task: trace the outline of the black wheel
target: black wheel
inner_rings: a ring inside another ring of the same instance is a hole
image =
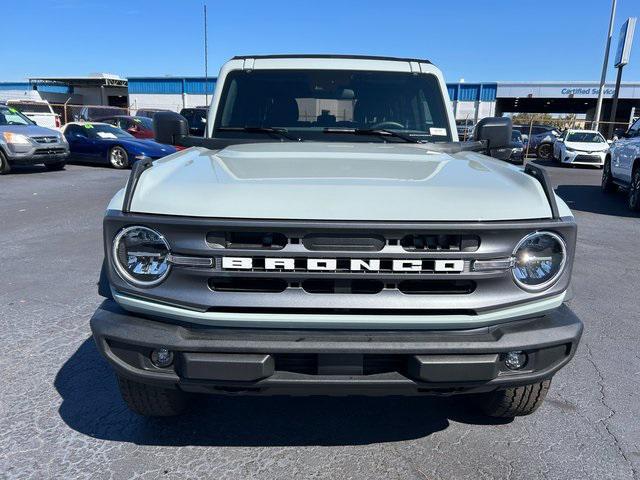
[[[47,170],[54,171],[62,170],[64,169],[66,165],[66,161],[60,161],[62,162],[49,163],[45,163],[45,166]]]
[[[159,417],[176,416],[186,411],[188,395],[181,391],[142,384],[125,378],[118,375],[118,383],[121,395],[130,410],[140,415],[155,417]]]
[[[601,188],[604,193],[612,193],[617,191],[617,185],[613,182],[613,178],[612,176],[610,158],[607,158],[604,164],[602,176]]]
[[[6,157],[2,151],[0,149],[0,175],[5,174],[10,172],[11,168]]]
[[[633,171],[631,183],[629,187],[629,192],[628,196],[629,208],[633,211],[640,211],[640,166]]]
[[[123,169],[129,166],[128,154],[124,148],[120,146],[113,146],[109,152],[109,161],[111,166],[117,169]]]
[[[520,416],[528,415],[536,411],[544,401],[550,385],[551,380],[546,380],[539,383],[499,390],[481,395],[482,399],[481,409],[487,415],[492,417],[509,418]]]
[[[547,160],[551,158],[553,154],[553,146],[548,143],[544,143],[539,146],[537,150],[537,154],[538,158],[543,160]]]

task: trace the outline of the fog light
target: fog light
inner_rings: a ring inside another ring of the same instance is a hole
[[[524,367],[527,361],[527,356],[524,352],[520,351],[511,351],[506,354],[505,359],[505,365],[511,370],[518,370]]]
[[[173,360],[173,352],[163,347],[158,349],[153,350],[151,354],[151,360],[154,365],[160,368],[165,368],[172,364]]]

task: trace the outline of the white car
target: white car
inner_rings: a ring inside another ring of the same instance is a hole
[[[599,132],[594,130],[587,130],[567,129],[555,142],[553,148],[553,158],[564,166],[575,165],[592,165],[602,168],[607,154],[609,150],[609,144]]]
[[[61,125],[60,116],[55,113],[48,101],[18,100],[8,100],[6,103],[8,107],[13,108],[19,111],[39,126],[54,129],[58,129]]]

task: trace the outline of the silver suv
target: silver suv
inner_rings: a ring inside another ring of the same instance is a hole
[[[61,132],[39,126],[17,110],[4,105],[0,105],[0,174],[9,173],[11,165],[18,164],[27,165],[44,164],[48,170],[60,170],[64,168],[69,152],[69,146]]]
[[[605,193],[610,193],[616,191],[620,188],[628,192],[628,202],[629,208],[633,211],[640,211],[640,119],[637,119],[631,126],[621,137],[611,145],[609,154],[605,159],[602,180],[602,188]]]

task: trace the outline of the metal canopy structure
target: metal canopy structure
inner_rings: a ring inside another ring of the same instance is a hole
[[[119,87],[128,88],[128,80],[115,75],[105,74],[97,74],[95,75],[72,77],[36,77],[28,79],[30,83],[40,85],[44,84],[57,85],[63,85],[73,87],[99,87],[103,86],[108,87]]]

